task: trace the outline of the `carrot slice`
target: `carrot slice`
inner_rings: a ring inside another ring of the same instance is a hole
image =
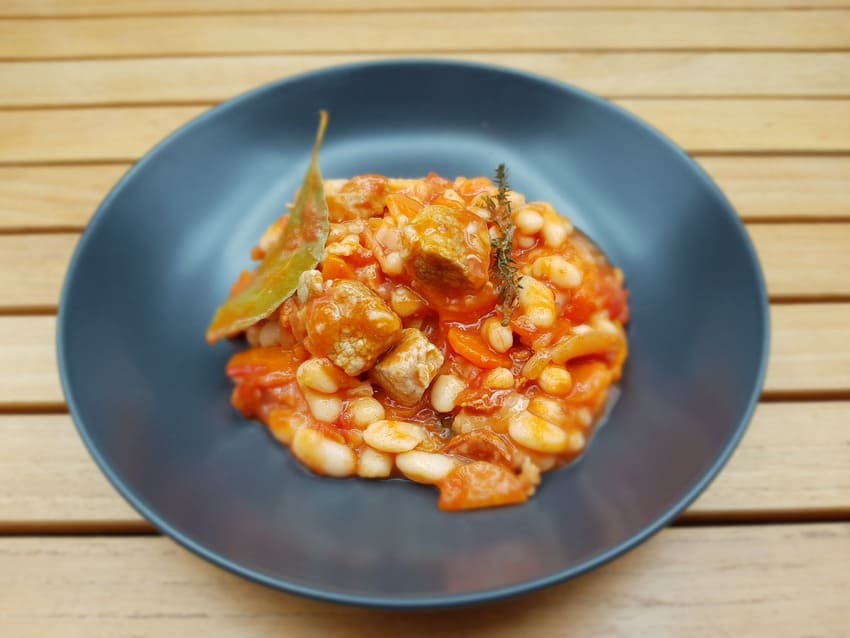
[[[453,469],[440,484],[439,508],[444,511],[455,511],[515,504],[525,502],[529,495],[529,486],[516,475],[505,467],[484,461],[478,461],[463,465]]]
[[[449,344],[454,351],[477,366],[486,369],[501,367],[511,368],[512,362],[508,356],[494,351],[477,331],[462,330],[453,326],[448,329],[447,337]]]

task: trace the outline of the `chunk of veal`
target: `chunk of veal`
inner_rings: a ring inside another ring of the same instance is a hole
[[[401,320],[381,298],[363,284],[355,281],[338,280],[321,293],[310,296],[305,307],[306,347],[314,356],[326,357],[351,376],[356,376],[370,369],[381,355],[398,341],[402,333]]]
[[[401,340],[374,367],[371,372],[372,379],[383,388],[390,397],[399,402],[408,405],[414,405],[420,400],[444,362],[444,357],[438,348],[432,344],[420,330],[413,328],[403,329]]]
[[[491,248],[487,222],[469,211],[439,205],[427,206],[413,218],[404,231],[403,256],[408,273],[427,285],[452,292],[469,293],[480,289],[489,280],[490,252]]]

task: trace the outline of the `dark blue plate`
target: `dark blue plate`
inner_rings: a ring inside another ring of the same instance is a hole
[[[92,455],[114,486],[148,520],[190,550],[235,573],[285,591],[337,602],[390,607],[433,607],[479,602],[527,592],[578,575],[629,550],[668,523],[700,493],[725,462],[744,431],[762,386],[768,342],[768,304],[757,257],[733,208],[706,175],[676,146],[635,117],[600,99],[569,86],[514,71],[465,64],[411,61],[339,67],[272,84],[230,101],[189,123],[143,158],[106,198],[83,236],[70,267],[61,302],[58,337],[61,376],[69,408]],[[497,163],[506,162],[514,188],[571,216],[625,272],[632,302],[631,355],[614,411],[580,464],[546,475],[538,494],[525,506],[457,514],[439,513],[434,489],[408,483],[323,479],[307,473],[256,423],[244,420],[229,404],[230,386],[223,365],[241,343],[204,344],[205,327],[240,270],[249,266],[249,250],[267,225],[280,214],[303,178],[320,108],[330,110],[331,122],[320,160],[326,178],[368,173],[418,177],[432,170],[446,176],[490,174]]]

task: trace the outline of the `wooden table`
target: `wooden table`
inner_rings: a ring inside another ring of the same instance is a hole
[[[1,0],[0,5],[0,633],[4,636],[113,636],[384,635],[850,636],[850,0],[744,0],[738,9],[732,0],[577,0],[414,0],[398,11],[395,0],[209,0]],[[752,425],[733,459],[709,489],[675,524],[632,553],[585,577],[540,593],[487,607],[434,614],[383,613],[327,605],[275,593],[214,568],[153,531],[107,484],[79,441],[65,409],[56,371],[54,336],[58,294],[71,252],[97,203],[136,159],[168,132],[218,102],[266,81],[332,64],[400,55],[433,55],[513,66],[574,83],[608,97],[656,125],[689,151],[723,187],[743,217],[764,264],[772,306],[773,339],[766,388]]]

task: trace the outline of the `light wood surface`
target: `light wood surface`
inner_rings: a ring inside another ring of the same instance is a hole
[[[696,153],[790,152],[799,153],[850,151],[850,100],[758,99],[693,99],[684,104],[680,99],[622,99],[613,101],[633,112],[664,132],[687,150]],[[64,162],[134,160],[171,132],[207,109],[201,106],[150,106],[146,107],[99,107],[64,109],[28,109],[0,110],[0,163]]]
[[[850,220],[850,0],[410,0],[194,0],[0,0],[0,636],[330,636],[676,636],[850,637],[846,592],[850,583]],[[159,535],[118,496],[91,460],[66,413],[56,370],[55,315],[62,278],[79,234],[108,190],[150,146],[207,108],[258,85],[324,66],[396,57],[437,57],[513,67],[571,83],[601,95],[644,118],[689,151],[718,183],[741,214],[763,266],[770,294],[772,334],[766,386],[751,426],[726,468],[674,526],[628,555],[579,580],[499,605],[434,614],[397,614],[336,607],[271,592],[213,568]]]
[[[847,635],[846,592],[850,584],[850,570],[835,568],[850,561],[850,524],[671,528],[624,557],[580,579],[530,596],[474,609],[432,613],[393,613],[335,607],[271,592],[197,560],[163,538],[11,538],[0,540],[0,579],[6,595],[0,598],[0,620],[12,635],[111,637],[118,635],[163,635],[207,636],[288,635],[309,637],[386,635],[514,637],[522,626],[524,635],[569,636],[687,636],[711,638],[718,636],[795,636],[838,637]]]
[[[424,57],[460,60],[516,68],[562,80],[609,97],[833,97],[850,95],[850,52],[807,52],[690,52],[621,52],[430,55]],[[0,63],[0,72],[6,81],[0,85],[0,106],[37,106],[181,103],[216,102],[279,78],[332,65],[382,59],[377,55],[302,54],[233,56],[7,62]]]

